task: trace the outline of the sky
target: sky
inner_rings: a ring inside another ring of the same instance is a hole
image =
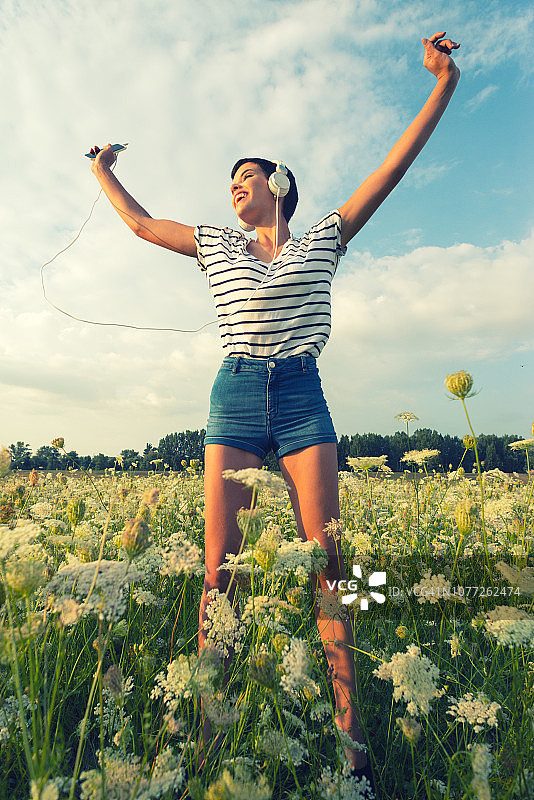
[[[245,5],[231,0],[105,0],[3,0],[0,27],[3,77],[0,134],[4,153],[0,202],[0,446],[23,440],[35,449],[62,435],[69,451],[114,455],[127,448],[138,450],[172,432],[206,427],[210,388],[223,356],[216,324],[198,333],[162,333],[81,324],[57,312],[43,298],[41,274],[50,300],[71,314],[95,321],[194,329],[216,317],[207,281],[193,260],[135,238],[102,194],[77,242],[42,270],[42,266],[74,239],[98,195],[99,186],[84,155],[93,144],[128,142],[114,173],[149,214],[189,224],[236,225],[229,194],[231,164],[244,155],[284,160],[296,175],[301,199],[289,228],[298,237],[332,208],[339,207],[379,164],[425,102],[436,81],[423,67],[421,37],[443,30],[462,46],[454,55],[462,76],[445,115],[405,178],[348,247],[333,283],[333,331],[317,365],[338,435],[371,432],[387,434],[404,428],[394,416],[408,410],[420,419],[413,425],[463,437],[468,427],[460,403],[449,399],[443,383],[447,374],[463,369],[473,374],[478,395],[468,405],[475,432],[530,436],[534,412],[534,173],[532,155],[534,14],[529,1],[475,3],[469,0],[250,0]]]

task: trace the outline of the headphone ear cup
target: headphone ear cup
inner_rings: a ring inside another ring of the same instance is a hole
[[[277,196],[284,197],[289,192],[290,186],[290,181],[288,176],[282,172],[277,170],[269,175],[268,184],[270,190],[275,197]]]
[[[246,232],[251,232],[256,229],[255,228],[254,226],[248,224],[238,217],[238,223],[242,230]]]

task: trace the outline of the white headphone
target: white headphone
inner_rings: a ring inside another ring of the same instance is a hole
[[[276,170],[268,177],[268,187],[275,198],[284,197],[290,191],[290,180],[288,176],[288,168],[280,161],[276,161]],[[255,230],[255,227],[248,224],[238,217],[238,221],[239,225],[244,231],[249,232]]]

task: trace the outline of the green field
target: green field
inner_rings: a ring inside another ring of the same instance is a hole
[[[258,490],[261,536],[252,547],[249,534],[236,566],[238,607],[216,599],[206,658],[197,660],[198,607],[203,585],[203,478],[198,463],[179,472],[161,471],[142,476],[114,469],[99,477],[80,471],[23,476],[9,471],[0,482],[1,627],[0,632],[0,796],[12,798],[205,798],[363,798],[344,769],[344,746],[333,720],[333,692],[313,610],[309,571],[321,569],[323,550],[299,541],[288,497],[264,488]],[[424,454],[407,481],[357,462],[353,472],[340,472],[341,519],[337,530],[348,574],[358,563],[364,573],[354,603],[329,605],[327,613],[350,616],[355,632],[359,701],[377,789],[382,798],[534,798],[534,660],[533,475],[527,481],[495,471],[468,480],[459,470],[448,474],[427,473]],[[201,697],[218,737],[200,774],[196,769]],[[386,571],[385,602],[378,602],[365,591],[365,579],[374,571]],[[221,655],[233,645],[228,684],[222,686]]]

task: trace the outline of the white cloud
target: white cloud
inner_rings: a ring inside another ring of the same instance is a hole
[[[494,84],[490,84],[482,89],[473,97],[465,102],[464,106],[464,110],[469,113],[473,113],[475,111],[490,97],[500,88]]]

